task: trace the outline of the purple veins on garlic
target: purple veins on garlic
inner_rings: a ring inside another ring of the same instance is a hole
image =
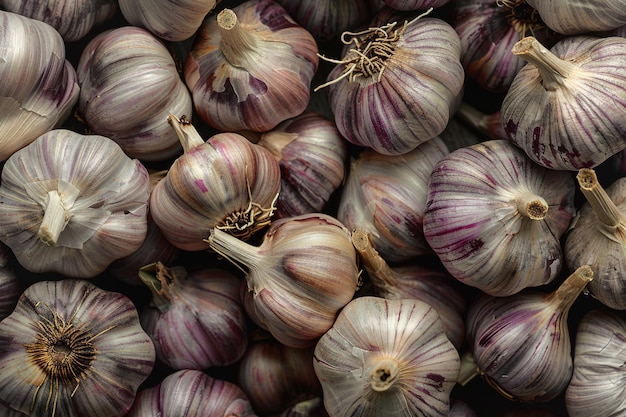
[[[528,4],[536,10],[548,27],[561,34],[568,35],[577,35],[612,30],[626,24],[626,2],[622,0],[553,0],[549,1],[541,0],[525,0]]]

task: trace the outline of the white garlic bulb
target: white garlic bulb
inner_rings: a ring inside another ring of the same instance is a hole
[[[538,11],[544,23],[551,29],[561,34],[572,35],[611,30],[626,24],[626,1],[621,0],[525,0],[529,5]]]

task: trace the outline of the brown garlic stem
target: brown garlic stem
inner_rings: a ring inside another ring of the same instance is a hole
[[[518,212],[522,215],[532,220],[540,220],[544,219],[548,211],[549,206],[545,200],[541,197],[531,193],[528,193],[518,197],[516,201]]]
[[[173,114],[169,114],[167,120],[169,124],[173,129],[177,135],[185,153],[204,143],[204,140],[196,129],[186,116],[184,115],[179,118]]]
[[[371,374],[371,386],[373,390],[379,392],[388,390],[399,378],[399,367],[396,361],[386,358],[382,358],[375,366]]]
[[[38,231],[38,235],[42,242],[49,246],[55,246],[61,233],[68,223],[71,216],[71,214],[65,207],[58,191],[56,189],[48,192],[46,199],[46,206],[44,210],[44,215]]]
[[[159,261],[145,266],[139,269],[139,277],[148,287],[152,294],[152,303],[163,313],[167,311],[172,305],[171,301],[172,297],[171,290],[172,285],[179,279],[183,279],[186,275],[186,271],[183,267],[175,268],[167,268],[162,262]]]
[[[226,60],[232,65],[236,67],[244,67],[247,60],[244,57],[246,51],[254,50],[256,45],[256,38],[248,32],[242,26],[238,20],[237,16],[233,10],[226,8],[221,11],[217,17],[217,23],[220,31],[221,39],[220,48]]]
[[[584,265],[578,268],[567,278],[560,285],[550,296],[550,302],[555,304],[558,308],[559,311],[567,312],[579,295],[593,278],[593,272],[590,266]]]
[[[384,298],[392,298],[393,290],[397,285],[397,279],[396,275],[383,258],[379,254],[373,246],[369,234],[363,229],[357,228],[352,232],[351,237],[352,243],[360,257],[371,281],[375,288],[378,295]]]
[[[611,228],[619,227],[623,216],[617,205],[611,199],[598,181],[595,171],[592,169],[584,168],[579,170],[577,177],[578,183],[584,196],[589,203],[601,223]]]
[[[558,57],[546,48],[537,40],[533,36],[529,36],[522,39],[515,44],[512,49],[513,54],[521,57],[536,66],[539,72],[542,82],[543,87],[548,91],[553,91],[563,84],[564,80],[572,75],[576,71],[580,69],[573,64]]]

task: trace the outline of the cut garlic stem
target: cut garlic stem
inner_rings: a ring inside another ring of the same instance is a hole
[[[204,139],[202,137],[190,121],[183,115],[180,119],[176,116],[172,114],[169,114],[167,120],[177,135],[185,153],[204,143]]]
[[[358,228],[352,232],[351,237],[352,242],[367,272],[369,277],[376,289],[378,295],[384,298],[389,293],[389,289],[397,287],[397,278],[394,272],[376,250],[373,245],[369,235],[365,230]]]
[[[579,68],[573,64],[558,57],[542,45],[538,40],[531,36],[522,39],[515,44],[512,49],[513,54],[521,57],[532,64],[536,65],[540,75],[543,87],[548,91],[553,91],[563,84],[565,79],[571,76]]]
[[[61,233],[69,221],[71,214],[65,207],[58,191],[56,190],[52,190],[48,192],[46,199],[46,205],[42,222],[39,228],[38,235],[42,242],[49,246],[55,246]]]
[[[589,203],[601,223],[612,228],[619,226],[623,216],[619,208],[611,199],[598,181],[595,171],[592,169],[584,168],[579,170],[577,177],[578,183],[584,196]]]
[[[236,14],[233,10],[226,8],[221,11],[217,17],[217,21],[221,37],[220,48],[226,60],[232,65],[236,67],[245,67],[245,51],[254,50],[256,45],[256,38],[246,31],[239,22]]]
[[[555,303],[560,311],[568,311],[579,295],[593,278],[593,271],[589,265],[583,265],[576,269],[550,296],[550,302]]]
[[[398,364],[396,361],[386,358],[382,358],[373,369],[371,375],[371,386],[373,390],[378,392],[385,391],[395,384],[399,377],[399,369]]]
[[[547,203],[543,198],[532,193],[528,193],[518,197],[516,201],[517,205],[518,212],[522,215],[532,220],[543,220],[547,213],[549,207]]]

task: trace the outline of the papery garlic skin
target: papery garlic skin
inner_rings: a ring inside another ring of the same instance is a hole
[[[423,216],[424,236],[447,270],[460,281],[492,295],[501,296],[511,295],[525,288],[547,284],[557,277],[564,263],[560,239],[568,228],[575,213],[574,198],[575,186],[571,172],[546,169],[534,163],[518,148],[506,140],[491,140],[456,150],[444,157],[433,169],[428,186],[428,197]]]
[[[20,280],[12,267],[8,265],[0,266],[0,320],[1,320],[10,314],[14,309],[18,299],[22,292],[22,284]]]
[[[76,71],[65,57],[65,46],[63,40],[57,31],[48,24],[13,13],[0,10],[0,48],[3,52],[2,60],[0,64],[0,78],[3,82],[0,86],[0,161],[6,160],[11,154],[32,142],[39,136],[61,125],[69,116],[79,97],[79,89]]]
[[[147,213],[150,187],[147,169],[138,161],[129,158],[115,142],[103,136],[81,134],[65,129],[55,129],[43,135],[11,156],[4,165],[0,185],[0,240],[9,246],[22,266],[32,272],[57,272],[69,277],[90,278],[100,274],[112,261],[131,254],[142,244],[147,232]]]
[[[117,10],[117,2],[113,0],[0,0],[0,6],[9,11],[37,20],[45,22],[55,28],[66,42],[74,42],[82,39],[93,29],[112,18]]]
[[[316,345],[314,355],[314,367],[323,388],[324,405],[330,417],[358,416],[369,417],[385,415],[404,416],[447,416],[450,405],[450,393],[456,382],[460,364],[457,351],[443,333],[443,326],[435,310],[426,303],[416,300],[387,300],[376,297],[365,296],[356,298],[343,308],[332,328],[321,337]]]
[[[39,281],[25,290],[12,314],[0,322],[0,400],[29,416],[64,417],[116,417],[124,414],[132,405],[138,388],[152,371],[155,359],[155,351],[150,339],[140,326],[137,311],[130,299],[120,293],[102,290],[86,280],[67,279],[58,281]]]
[[[611,30],[626,24],[626,2],[623,0],[553,0],[549,1],[541,0],[526,0],[527,3],[538,11],[546,25],[556,32],[566,35],[574,35]]]
[[[592,309],[586,313],[579,322],[576,331],[573,374],[565,393],[565,403],[569,417],[615,417],[624,415],[626,408],[626,399],[624,395],[624,364],[626,360],[626,322],[622,316],[611,310]]]

